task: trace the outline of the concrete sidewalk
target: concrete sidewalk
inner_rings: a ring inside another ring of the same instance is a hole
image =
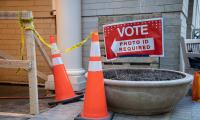
[[[115,113],[113,119],[114,120],[200,120],[200,103],[194,102],[192,102],[190,97],[186,97],[180,101],[176,107],[172,112],[160,115],[152,116],[137,116],[127,115]],[[31,120],[74,120],[74,117],[80,113],[81,111],[82,106],[82,102],[76,102],[78,103],[73,103],[66,105],[60,105],[53,108],[30,119]]]
[[[25,114],[11,113],[0,112],[0,120],[27,120],[31,118],[33,116]]]

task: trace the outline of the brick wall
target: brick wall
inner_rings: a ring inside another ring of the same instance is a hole
[[[51,8],[52,4],[51,0],[0,0],[0,10],[3,11],[23,11],[21,10],[33,11],[34,20],[35,26],[38,32],[47,40],[48,40],[50,34],[55,34],[55,18],[50,15]],[[6,52],[19,59],[20,43],[20,31],[18,23],[16,20],[0,20],[0,50],[2,50]],[[16,73],[16,69],[0,69],[0,82],[9,82],[26,83],[27,81],[27,72],[23,71],[22,70],[18,76]],[[37,47],[37,61],[38,69],[43,72],[50,75],[50,71],[40,53]],[[49,54],[50,52],[49,48],[44,48],[48,51]],[[43,83],[45,81],[39,80]]]
[[[83,33],[83,37],[85,37],[89,32],[93,30],[98,29],[98,16],[111,16],[118,15],[116,16],[128,15],[132,15],[154,13],[161,13],[163,18],[164,18],[164,27],[165,53],[165,57],[161,58],[160,61],[160,67],[162,68],[178,70],[179,68],[179,42],[181,35],[185,36],[187,24],[185,24],[185,21],[187,17],[188,7],[188,0],[82,0],[82,15],[83,27],[82,29]],[[83,63],[85,69],[86,67],[87,70],[89,48],[90,46],[89,41],[83,48],[84,53],[83,54]]]

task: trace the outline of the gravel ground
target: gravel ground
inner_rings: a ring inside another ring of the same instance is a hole
[[[174,72],[167,71],[155,70],[147,70],[143,69],[143,70],[138,69],[140,70],[135,69],[137,70],[131,69],[127,69],[123,70],[116,70],[108,71],[104,71],[104,77],[107,79],[130,81],[158,81],[171,80],[180,79],[184,77],[185,77],[185,75]]]

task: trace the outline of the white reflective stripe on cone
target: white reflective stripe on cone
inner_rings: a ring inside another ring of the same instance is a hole
[[[53,60],[53,65],[58,65],[63,64],[61,57],[55,57],[57,58],[53,58],[53,59],[52,62]]]
[[[51,53],[54,54],[59,54],[60,52],[58,48],[57,47],[56,43],[53,43],[51,46]]]
[[[58,50],[52,49],[51,51],[52,55],[56,54],[60,54],[60,51]]]
[[[101,56],[100,53],[100,46],[99,42],[92,42],[91,45],[90,56]]]
[[[58,49],[56,43],[52,43],[51,46],[52,49]]]
[[[89,61],[89,71],[102,71],[102,62],[100,61]]]

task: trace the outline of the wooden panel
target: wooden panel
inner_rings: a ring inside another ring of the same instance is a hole
[[[200,39],[185,39],[185,43],[200,43]]]
[[[19,11],[21,12],[17,11],[0,11],[0,19],[18,19],[18,17],[20,12],[22,19],[29,19],[33,17],[30,17],[30,13],[29,15],[30,11]]]
[[[5,51],[0,50],[0,57],[4,59],[8,59],[13,60],[16,58],[14,57],[9,54],[4,52]],[[37,76],[42,79],[46,81],[47,81],[47,75],[43,73],[38,70],[37,72]],[[25,68],[23,69],[27,70],[29,69]]]
[[[14,59],[14,57],[8,54],[1,50],[0,51],[0,57],[6,59]]]
[[[8,53],[14,57],[12,60],[19,59],[20,49],[20,30],[19,26],[18,21],[17,19],[8,19],[4,20],[0,19],[0,50],[6,51]],[[44,39],[48,40],[50,34],[56,34],[55,31],[55,16],[54,18],[49,15],[49,17],[39,16],[35,16],[36,11],[35,13],[34,11],[34,21],[36,30],[37,30]],[[20,72],[22,73],[18,75],[16,74],[12,74],[12,72],[9,72],[6,75],[2,73],[2,71],[6,71],[8,69],[1,69],[0,72],[0,77],[1,75],[0,82],[6,81],[5,80],[5,78],[9,78],[11,79],[7,79],[7,81],[16,81],[14,82],[20,81],[21,83],[22,79],[24,83],[27,83],[28,79],[27,74],[27,72]],[[32,7],[25,6],[27,7],[25,8],[23,4],[18,4],[19,0],[2,0],[5,1],[10,1],[10,2],[6,2],[6,4],[2,4],[2,5],[0,9],[3,11],[7,11],[7,9],[3,9],[2,7],[5,6],[11,10],[18,12],[14,10],[28,10],[32,11]],[[36,50],[37,52],[37,62],[38,70],[46,74],[51,74],[51,71],[43,58],[42,54],[40,52]],[[35,10],[38,6],[47,6],[51,7],[51,0],[45,0],[45,2],[42,1],[37,3],[37,5],[35,4],[33,5]],[[44,83],[44,82],[43,78],[45,77],[38,75],[39,84],[40,83]],[[49,55],[50,55],[50,51],[51,50],[46,47],[44,47]],[[29,4],[28,2],[34,2],[38,0],[27,0],[27,4]],[[17,6],[12,2],[18,2],[16,3],[20,6]],[[9,4],[13,4],[13,6],[7,6],[7,3]],[[38,12],[40,12],[39,9],[43,11],[41,7],[39,7]],[[4,59],[6,57],[0,57],[0,58]],[[45,12],[49,14],[48,10]],[[26,52],[24,56],[25,58],[26,56]],[[23,79],[19,78],[23,76]],[[11,78],[11,74],[13,77]],[[39,5],[38,4],[42,3]]]
[[[23,68],[29,70],[31,69],[31,61],[27,60],[10,60],[0,59],[0,68]]]
[[[190,52],[192,53],[186,53],[186,56],[191,57],[200,57],[200,53],[194,53]]]

